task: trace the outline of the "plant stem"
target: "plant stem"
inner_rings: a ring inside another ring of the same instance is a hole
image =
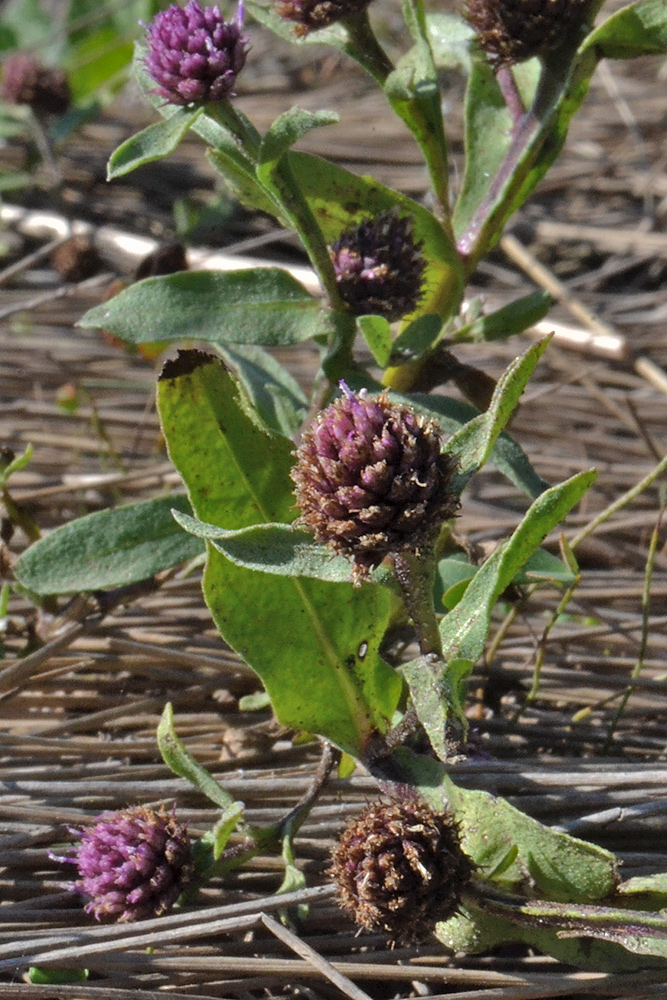
[[[396,93],[392,93],[392,82],[389,78],[394,71],[394,66],[380,45],[364,10],[343,20],[349,35],[348,52],[373,78],[383,89],[391,107],[407,126],[420,147],[425,159],[431,183],[439,209],[442,224],[453,243],[454,237],[450,219],[449,176],[446,139],[442,117],[440,96],[433,67],[433,80],[421,80],[419,88],[408,86],[402,81],[397,86]],[[429,43],[425,33],[414,40],[428,50],[429,62],[433,62]]]
[[[279,198],[282,207],[292,226],[296,229],[322,285],[331,306],[336,311],[345,312],[346,308],[340,297],[335,273],[327,245],[319,226],[291,171],[288,156],[282,156],[272,173],[273,194]]]
[[[649,474],[633,487],[602,511],[578,532],[570,541],[570,546],[573,550],[599,527],[630,503],[646,489],[667,470],[667,455],[665,455]]]
[[[261,143],[261,136],[249,120],[232,105],[229,100],[208,104],[205,109],[206,115],[232,134],[244,151],[257,164]]]
[[[347,52],[383,88],[387,78],[394,69],[393,64],[380,44],[371,26],[366,8],[343,19],[342,23],[347,30],[349,40],[345,47]]]
[[[638,657],[630,678],[631,682],[625,690],[609,727],[603,750],[607,754],[611,746],[616,728],[631,696],[635,690],[635,683],[641,674],[644,665],[649,635],[649,619],[651,600],[651,587],[653,572],[665,509],[664,504],[659,513],[658,519],[651,536],[646,564],[642,597],[642,629]]]
[[[341,751],[326,740],[321,739],[322,753],[317,769],[303,797],[278,824],[276,828],[276,837],[281,841],[286,837],[292,838],[296,833],[305,820],[327,783],[333,770],[338,767],[342,755]]]
[[[407,549],[393,554],[394,573],[401,590],[406,610],[414,625],[421,654],[442,661],[443,651],[437,619],[433,605],[433,587],[436,559],[433,545],[426,544],[422,548],[428,555],[418,554],[413,550]]]
[[[522,97],[520,93],[513,73],[511,67],[505,66],[501,66],[496,73],[496,78],[506,104],[516,126],[526,112],[526,108]]]

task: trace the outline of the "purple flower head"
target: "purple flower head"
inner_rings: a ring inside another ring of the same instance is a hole
[[[368,398],[364,389],[356,395],[342,382],[343,395],[317,417],[312,427],[303,434],[292,473],[302,522],[312,531],[317,541],[328,545],[337,553],[354,557],[354,582],[360,582],[390,553],[409,548],[415,549],[458,509],[458,498],[451,492],[450,483],[457,464],[452,457],[442,452],[443,436],[436,422],[417,415],[408,407],[392,403],[384,393],[376,399]]]
[[[81,839],[71,857],[53,857],[57,860],[76,864],[80,877],[67,887],[90,898],[84,909],[98,920],[130,922],[162,915],[172,907],[192,877],[194,870],[190,840],[185,828],[176,821],[173,814],[144,807],[133,807],[118,812],[102,814],[91,826],[71,831]]]
[[[34,55],[18,52],[7,58],[3,64],[2,84],[0,90],[0,97],[7,102],[20,105],[29,105],[36,113],[62,114],[69,109],[71,97],[69,85],[65,73],[58,69],[45,67]]]
[[[242,7],[237,20],[226,22],[218,6],[204,8],[195,0],[188,0],[184,8],[174,5],[157,14],[147,31],[148,52],[145,59],[146,69],[157,85],[156,92],[171,103],[179,105],[201,104],[223,100],[231,95],[238,75],[246,61],[248,40],[242,29]]]
[[[426,262],[421,252],[423,244],[415,242],[413,234],[413,220],[410,216],[400,217],[395,210],[387,210],[343,233],[329,249],[341,297],[355,315],[380,314],[392,322],[414,311],[422,295],[422,283]]]

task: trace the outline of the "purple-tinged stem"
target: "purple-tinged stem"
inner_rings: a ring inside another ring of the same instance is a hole
[[[517,128],[521,119],[526,114],[526,108],[522,97],[519,91],[514,74],[510,66],[503,66],[498,69],[496,75],[497,81],[505,102],[512,117],[515,128]]]

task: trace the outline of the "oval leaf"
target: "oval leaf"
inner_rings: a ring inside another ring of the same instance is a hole
[[[108,180],[116,179],[127,174],[141,166],[163,158],[172,153],[178,146],[187,132],[201,113],[201,109],[179,108],[171,116],[151,125],[123,142],[112,154],[109,160],[107,175]]]
[[[312,297],[288,272],[279,268],[254,268],[229,272],[193,271],[146,279],[132,285],[107,302],[88,311],[80,322],[80,326],[107,329],[128,343],[139,344],[163,341],[199,340],[212,343],[251,344],[282,346],[300,342],[326,331],[326,314],[320,302]]]
[[[29,547],[15,564],[15,575],[20,584],[39,594],[60,594],[114,588],[148,579],[156,573],[185,562],[203,553],[204,547],[200,540],[188,534],[177,525],[171,514],[173,507],[187,514],[192,509],[184,496],[169,496],[93,513],[61,526]]]

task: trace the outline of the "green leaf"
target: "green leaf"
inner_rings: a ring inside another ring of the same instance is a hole
[[[488,460],[528,497],[535,498],[549,488],[549,484],[536,473],[522,449],[510,436],[503,432],[496,441]],[[411,404],[421,412],[437,419],[446,433],[455,434],[480,415],[478,411],[468,404],[444,396],[420,394],[395,397]]]
[[[392,350],[391,326],[385,317],[374,315],[357,317],[357,325],[369,349],[378,365],[383,368],[387,366]]]
[[[449,738],[449,720],[452,715],[456,719],[465,719],[465,710],[462,697],[465,680],[474,668],[473,662],[463,658],[450,658],[446,670],[436,667],[430,659],[424,656],[420,656],[401,667],[401,672],[406,678],[417,717],[428,737],[432,747],[439,759],[448,761],[451,757],[451,742]]]
[[[562,585],[567,585],[572,583],[576,577],[575,573],[561,560],[544,549],[538,548],[531,556],[517,575],[513,582],[519,585],[533,583],[541,581]]]
[[[192,786],[200,791],[212,802],[226,812],[229,810],[236,815],[238,805],[230,794],[225,791],[207,770],[192,757],[176,733],[174,727],[174,717],[172,704],[166,703],[157,731],[157,742],[160,753],[165,763],[174,774],[187,780]]]
[[[618,888],[618,892],[626,895],[651,893],[656,894],[661,897],[663,907],[667,902],[667,873],[661,872],[648,876],[637,876],[629,879],[620,884]]]
[[[613,14],[588,36],[583,47],[596,50],[597,58],[628,59],[644,55],[667,53],[667,0],[641,0],[623,8]]]
[[[453,609],[460,601],[470,581],[477,571],[477,567],[468,562],[463,553],[457,553],[440,560],[437,565],[435,601],[438,608],[441,604],[448,610]],[[513,584],[524,585],[542,582],[564,585],[570,584],[575,578],[569,567],[562,561],[544,549],[540,548],[533,553],[513,580]],[[179,523],[187,516],[179,514]]]
[[[13,34],[15,46],[19,49],[39,49],[40,58],[45,62],[57,57],[62,47],[62,38],[55,37],[53,22],[46,9],[39,0],[9,0],[3,5],[2,16],[2,25],[5,32]]]
[[[157,573],[198,556],[204,550],[201,541],[184,532],[176,523],[171,514],[172,508],[189,513],[190,507],[185,496],[168,496],[92,513],[64,525],[37,541],[24,552],[15,565],[16,578],[21,585],[38,594],[58,594],[114,588],[145,580]]]
[[[0,487],[5,487],[13,474],[25,468],[31,460],[33,453],[33,446],[29,443],[26,447],[25,451],[19,455],[12,458],[7,464],[3,464],[3,460],[0,460]]]
[[[146,279],[132,285],[107,302],[88,311],[80,321],[79,325],[109,330],[128,343],[139,344],[163,341],[201,340],[212,343],[286,345],[300,342],[327,331],[327,317],[320,302],[312,297],[289,273],[279,268],[255,268],[228,272],[193,271]]]
[[[459,328],[452,336],[453,342],[478,342],[507,339],[511,336],[522,332],[542,320],[548,313],[553,300],[548,292],[533,292],[489,314],[480,317],[473,322]]]
[[[382,185],[370,177],[361,177],[316,156],[292,152],[289,156],[290,168],[314,215],[328,244],[335,242],[345,230],[352,228],[384,211],[397,207],[401,216],[411,216],[414,220],[414,239],[423,244],[422,251],[427,263],[423,281],[424,293],[416,309],[404,319],[406,323],[428,313],[436,313],[446,319],[458,309],[462,287],[462,274],[460,258],[439,221],[421,205],[404,195]]]
[[[274,164],[297,142],[311,131],[317,128],[337,123],[340,119],[339,115],[332,111],[323,110],[315,112],[311,112],[297,107],[293,107],[277,118],[271,125],[261,143],[259,158],[259,163],[263,165]]]
[[[391,363],[395,365],[407,363],[418,359],[436,343],[443,329],[442,317],[437,314],[425,314],[405,326],[393,343],[391,354]]]
[[[390,616],[390,595],[386,589],[368,584],[356,589],[348,584],[270,575],[234,565],[211,546],[204,581],[205,596],[216,623],[226,641],[256,670],[270,695],[275,713],[283,724],[322,735],[357,756],[373,729],[386,730],[401,695],[401,680],[379,657],[378,649]],[[196,515],[203,521],[235,530],[267,522],[290,522],[295,514],[290,474],[292,445],[286,438],[268,434],[240,403],[236,386],[222,365],[191,351],[166,368],[158,387],[159,407],[170,456],[186,482]]]
[[[87,981],[89,977],[89,969],[45,969],[35,966],[31,966],[28,971],[28,980],[31,984],[35,984],[53,986],[76,983],[82,983]]]
[[[449,949],[456,953],[478,954],[517,942],[551,956],[564,964],[598,973],[609,972],[636,972],[665,966],[662,960],[635,956],[620,945],[608,940],[597,940],[592,937],[577,938],[562,937],[558,929],[523,926],[489,914],[469,904],[461,907],[458,915],[436,926],[436,937]]]
[[[608,898],[618,885],[617,860],[612,853],[598,846],[549,828],[517,809],[504,799],[485,791],[462,788],[454,784],[442,763],[401,748],[395,755],[399,781],[407,781],[416,786],[426,801],[435,809],[450,808],[460,828],[462,850],[479,866],[481,879],[490,879],[501,891],[526,894],[546,900],[579,903],[589,903]]]
[[[463,233],[475,212],[484,199],[511,145],[513,133],[512,119],[492,68],[486,59],[479,56],[474,61],[467,88],[465,103],[465,173],[453,217],[454,230],[458,238]],[[527,106],[532,102],[540,73],[540,62],[535,59],[512,69]]]
[[[292,525],[276,523],[259,524],[236,530],[229,530],[205,523],[174,510],[174,516],[180,527],[198,537],[211,540],[215,548],[238,566],[285,577],[304,577],[331,582],[351,582],[352,562],[343,556],[334,556],[326,547],[315,543],[310,533],[296,529]]]
[[[197,846],[197,871],[201,874],[205,873],[207,868],[212,868],[219,859],[226,847],[231,835],[239,824],[244,812],[244,804],[240,802],[233,802],[226,807],[212,829],[203,835]]]
[[[335,583],[352,583],[352,561],[344,556],[335,556],[326,546],[315,543],[311,534],[296,528],[292,524],[272,523],[260,524],[235,530],[229,530],[208,524],[181,512],[173,511],[174,518],[183,529],[202,539],[210,540],[215,548],[238,566],[279,576],[308,578]],[[371,574],[372,579],[379,584],[393,586],[393,574],[381,566]]]
[[[227,365],[231,367],[258,415],[268,428],[291,438],[297,434],[307,414],[308,402],[298,383],[279,361],[258,345],[218,345],[218,350]]]
[[[208,149],[206,156],[209,162],[222,178],[229,193],[246,208],[262,211],[271,215],[289,229],[289,222],[280,211],[278,206],[260,184],[256,175],[252,162],[239,155],[238,150],[231,151],[218,149]],[[203,134],[202,130],[195,127],[194,131]]]
[[[66,64],[73,101],[78,104],[88,101],[102,90],[106,90],[109,96],[119,89],[127,80],[127,74],[132,60],[134,47],[132,41],[119,33],[115,25],[106,24],[93,31],[89,29],[79,38],[71,42]]]
[[[171,116],[149,126],[125,141],[112,154],[108,162],[107,180],[114,180],[146,164],[168,156],[176,149],[188,131],[201,113],[201,109],[178,108]]]
[[[470,421],[447,442],[445,450],[458,458],[458,464],[456,490],[460,492],[473,474],[484,465],[489,458],[499,435],[512,416],[526,385],[551,338],[547,337],[531,347],[511,364],[498,382],[487,410]]]
[[[447,13],[431,12],[426,15],[428,34],[435,64],[438,70],[462,69],[468,74],[472,68],[471,48],[475,38],[475,33],[471,26],[460,16]]]
[[[565,516],[587,491],[596,477],[595,469],[577,475],[547,490],[534,502],[513,534],[479,569],[459,604],[442,620],[441,629],[445,659],[464,658],[476,663],[482,653],[487,637],[493,608],[499,596],[511,582],[546,536]]]

